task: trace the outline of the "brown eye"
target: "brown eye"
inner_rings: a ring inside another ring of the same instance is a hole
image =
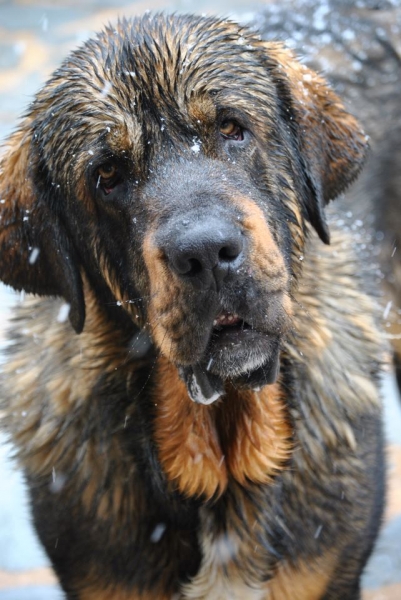
[[[117,171],[117,170],[116,166],[112,163],[104,163],[98,170],[98,175],[101,179],[106,181],[111,179],[116,175]]]
[[[96,173],[96,189],[100,188],[106,195],[110,194],[120,181],[120,175],[116,165],[111,162],[102,164],[97,170]]]
[[[234,120],[228,120],[223,122],[220,126],[220,132],[223,138],[227,139],[231,139],[237,141],[242,141],[244,138],[243,134],[243,130]]]

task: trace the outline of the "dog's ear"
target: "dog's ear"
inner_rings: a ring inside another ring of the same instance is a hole
[[[31,125],[28,118],[18,131],[10,137],[0,160],[0,280],[16,289],[43,295],[63,296],[70,306],[69,318],[73,327],[78,333],[82,331],[85,318],[85,308],[82,281],[76,255],[59,215],[50,206],[49,198],[44,199],[35,182],[35,177],[38,167],[38,159],[32,136]]]
[[[324,242],[329,244],[329,234],[324,214],[323,207],[332,199],[341,193],[357,176],[363,164],[367,148],[367,139],[356,119],[347,112],[339,99],[323,78],[300,63],[289,50],[279,43],[262,42],[265,58],[268,62],[270,72],[277,86],[280,99],[287,114],[293,120],[301,159],[312,195],[306,207],[310,221]]]

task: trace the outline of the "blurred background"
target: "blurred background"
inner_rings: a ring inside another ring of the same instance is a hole
[[[401,98],[400,94],[401,5],[399,0],[346,2],[342,0],[321,2],[306,0],[256,2],[243,0],[139,0],[135,2],[124,0],[0,0],[0,140],[5,140],[34,94],[69,51],[106,23],[115,21],[121,15],[129,16],[157,10],[218,14],[260,27],[265,35],[284,40],[331,79],[356,115],[376,124],[371,134],[365,121],[365,126],[379,149],[367,171],[378,182],[383,178],[383,168],[377,156],[401,156]],[[14,470],[10,458],[10,449],[1,437],[0,442],[0,600],[56,600],[62,598],[51,570],[31,527],[23,481],[19,473]],[[389,464],[389,498],[385,521],[375,554],[370,561],[364,579],[364,600],[401,600],[401,403],[393,371],[390,365],[383,381],[383,393]],[[383,300],[383,324],[395,339],[401,331],[391,325],[391,314],[396,315],[398,308],[392,272],[385,259],[380,258],[381,250],[376,248],[374,258],[382,261],[382,278],[387,276],[389,285]],[[19,295],[1,285],[0,290],[0,354],[5,345],[4,330],[7,315],[14,303],[24,301]],[[365,226],[379,243],[386,241],[386,231],[369,222]],[[366,233],[358,215],[359,207],[351,206],[355,195],[351,189],[348,212],[358,218],[358,236]],[[387,119],[386,124],[378,128],[375,112],[379,106]],[[400,217],[395,227],[401,222],[401,194],[399,190],[393,209]],[[388,264],[397,251],[392,233]],[[394,175],[400,191],[400,169]],[[364,208],[364,215],[374,212],[374,207]],[[382,185],[377,184],[377,195],[383,192]],[[387,147],[389,138],[396,140],[391,147]],[[363,178],[361,185],[369,185]]]

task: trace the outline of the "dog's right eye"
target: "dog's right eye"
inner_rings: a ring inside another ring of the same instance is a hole
[[[115,164],[110,162],[108,162],[103,164],[97,169],[96,174],[96,189],[101,188],[106,195],[110,193],[116,186],[119,182],[120,178],[119,172]]]

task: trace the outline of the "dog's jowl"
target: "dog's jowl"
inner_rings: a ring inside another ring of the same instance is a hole
[[[3,151],[0,177],[1,277],[5,283],[34,294],[18,307],[10,327],[10,346],[2,380],[3,420],[28,483],[35,526],[69,600],[357,600],[360,596],[360,576],[375,540],[383,505],[383,462],[378,382],[382,349],[375,323],[375,302],[366,295],[351,240],[325,217],[325,205],[348,186],[360,170],[367,145],[363,132],[322,78],[303,66],[279,43],[268,43],[234,23],[211,18],[158,16],[120,22],[71,54],[41,90]]]

